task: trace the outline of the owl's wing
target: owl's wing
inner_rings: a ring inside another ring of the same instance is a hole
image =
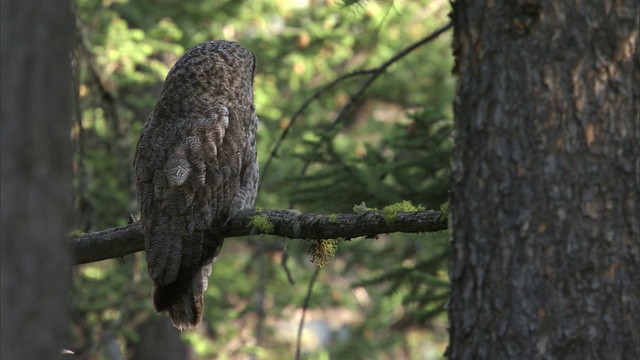
[[[242,170],[240,176],[240,187],[231,202],[229,214],[229,218],[233,217],[241,210],[253,208],[256,198],[259,179],[259,174],[257,158],[256,139],[256,134],[258,123],[258,118],[254,112],[250,109],[246,109],[244,116],[244,124],[246,139],[246,146],[243,153],[242,162]]]
[[[212,249],[204,237],[204,230],[208,229],[217,214],[218,207],[214,193],[216,184],[210,183],[207,178],[211,176],[211,169],[218,161],[219,150],[223,145],[226,130],[229,124],[229,112],[225,106],[216,106],[209,114],[185,120],[180,129],[178,139],[161,151],[156,148],[162,146],[162,134],[166,129],[157,128],[158,137],[150,136],[151,146],[155,148],[153,154],[166,154],[163,160],[152,159],[148,162],[156,165],[153,172],[146,171],[147,181],[141,184],[140,175],[138,180],[141,191],[141,207],[146,236],[145,241],[149,274],[156,285],[161,286],[170,284],[179,278],[189,278],[211,259],[218,249]],[[137,161],[141,161],[142,156],[138,156]]]

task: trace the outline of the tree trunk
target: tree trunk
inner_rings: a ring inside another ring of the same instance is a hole
[[[637,0],[569,1],[459,1],[454,2],[454,47],[458,80],[455,110],[457,135],[452,174],[454,197],[452,201],[453,261],[451,272],[450,334],[449,359],[640,359],[640,67],[638,51],[639,4]]]
[[[73,25],[70,4],[66,1],[32,0],[26,1],[2,0],[1,5],[1,165],[1,333],[0,358],[5,359],[52,359],[61,354],[69,328],[66,295],[68,291],[68,261],[66,235],[70,216],[71,180],[70,123],[71,105],[69,49]]]
[[[167,316],[163,317],[151,317],[135,329],[139,340],[128,349],[131,354],[130,360],[145,360],[149,359],[160,360],[175,360],[196,359],[192,349],[182,340],[180,333],[171,324]]]

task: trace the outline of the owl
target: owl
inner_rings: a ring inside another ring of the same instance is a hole
[[[204,291],[207,287],[212,264],[224,243],[219,231],[226,221],[242,210],[253,207],[257,193],[258,173],[256,146],[256,132],[258,124],[253,97],[253,81],[256,63],[255,56],[240,44],[229,41],[210,41],[199,44],[184,54],[169,72],[156,106],[143,125],[136,150],[134,164],[149,275],[153,282],[152,301],[157,312],[167,312],[174,326],[182,331],[197,326],[202,320]]]

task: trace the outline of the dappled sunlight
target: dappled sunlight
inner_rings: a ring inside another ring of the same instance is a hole
[[[448,23],[449,2],[441,1],[389,3],[369,2],[342,8],[340,1],[253,1],[250,6],[226,2],[197,1],[175,2],[76,0],[78,36],[74,59],[78,80],[79,102],[72,135],[76,143],[74,187],[79,229],[90,231],[121,225],[139,216],[131,163],[141,125],[155,104],[167,72],[184,52],[200,42],[215,39],[236,40],[256,54],[255,104],[260,123],[257,134],[261,186],[256,205],[266,209],[295,208],[303,212],[352,213],[356,204],[380,208],[406,200],[434,211],[447,201],[449,157],[452,149],[453,86],[450,30],[411,50],[406,49]],[[446,339],[443,323],[448,235],[383,235],[370,239],[316,243],[314,259],[324,266],[312,288],[301,339],[302,353],[311,358],[397,357],[407,353],[427,359],[440,359]],[[196,358],[293,358],[308,285],[317,264],[311,263],[310,243],[261,236],[256,238],[228,238],[210,274],[202,326],[180,335]],[[144,343],[137,329],[166,314],[154,314],[149,299],[151,287],[143,254],[82,266],[74,278],[74,347],[89,358],[101,357],[100,334],[115,333],[118,344],[131,356]],[[100,300],[91,294],[99,288]]]

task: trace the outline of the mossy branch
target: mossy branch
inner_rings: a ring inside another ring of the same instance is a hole
[[[243,211],[226,223],[220,232],[225,238],[250,235],[264,234],[303,239],[347,239],[364,236],[373,237],[380,234],[398,232],[410,233],[439,231],[447,228],[447,222],[442,220],[440,211],[395,212],[393,222],[386,221],[383,211],[368,211],[358,214],[320,214],[283,210],[265,210],[258,211],[252,210]],[[70,237],[70,249],[74,265],[121,257],[132,253],[144,250],[144,237],[139,222],[128,225]],[[269,224],[274,226],[253,226],[258,218],[261,224]]]

